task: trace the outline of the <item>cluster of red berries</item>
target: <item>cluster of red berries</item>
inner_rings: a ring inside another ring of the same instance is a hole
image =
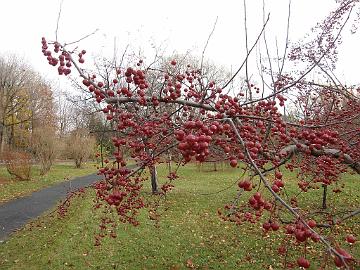
[[[57,42],[52,43],[54,47],[53,52],[54,50],[55,54],[60,54],[57,57],[53,56],[51,51],[49,49],[49,44],[43,36],[41,41],[42,45],[42,51],[43,55],[47,58],[49,64],[53,66],[58,66],[58,74],[61,75],[68,75],[71,73],[72,61],[70,53],[62,49],[61,45]],[[79,58],[78,62],[80,63],[84,63],[84,59],[83,56],[86,52],[87,51],[83,50],[78,54]],[[60,53],[61,50],[61,54],[58,53]]]
[[[76,190],[68,193],[65,199],[59,204],[57,208],[57,212],[60,218],[64,218],[68,212],[69,208],[70,208],[71,202],[73,198],[83,196],[85,193],[85,188],[80,188]]]
[[[126,177],[131,171],[125,168],[121,168],[119,169],[114,169],[100,170],[105,176],[108,182],[100,182],[95,185],[96,192],[98,200],[106,202],[106,205],[113,206],[117,213],[120,221],[129,223],[134,225],[138,225],[138,222],[136,218],[139,210],[144,207],[144,201],[140,195],[140,191],[142,187],[142,183],[145,179],[138,177]]]
[[[275,173],[275,179],[271,188],[275,193],[278,193],[281,189],[282,188],[284,187],[284,183],[282,179],[282,173],[280,171],[276,170]]]
[[[256,192],[254,195],[249,198],[249,204],[252,208],[256,210],[260,210],[264,209],[270,211],[271,211],[272,207],[272,205],[270,202],[266,201],[263,197],[260,192]]]
[[[176,139],[181,142],[178,144],[178,148],[181,152],[186,162],[190,161],[192,156],[195,156],[196,160],[200,161],[204,161],[206,157],[209,153],[209,144],[212,140],[211,136],[205,135],[204,134],[198,135],[190,133],[186,135],[184,131],[180,130],[176,132]]]
[[[296,225],[289,225],[285,226],[286,234],[291,235],[293,235],[298,242],[304,242],[308,240],[308,239],[312,239],[314,242],[318,242],[320,239],[318,235],[318,234],[312,232],[308,227],[312,228],[316,227],[316,222],[313,220],[309,220],[307,223],[308,226],[306,226],[301,222],[297,222]]]

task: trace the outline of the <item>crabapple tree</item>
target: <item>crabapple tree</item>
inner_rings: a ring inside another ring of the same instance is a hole
[[[113,64],[105,79],[85,67],[87,54],[85,50],[72,49],[70,45],[61,44],[58,40],[49,42],[42,37],[42,51],[50,65],[55,66],[60,77],[75,74],[97,103],[101,104],[103,112],[117,131],[112,139],[115,148],[113,165],[109,162],[98,172],[105,178],[95,186],[97,199],[96,207],[103,207],[109,211],[116,212],[120,221],[138,225],[136,216],[145,203],[140,193],[145,179],[142,174],[144,168],[155,166],[169,150],[181,157],[179,164],[186,164],[195,160],[202,163],[215,153],[239,171],[247,171],[249,176],[238,180],[238,196],[250,194],[249,200],[244,203],[235,200],[217,211],[221,219],[241,225],[245,223],[261,224],[263,232],[282,231],[285,245],[279,245],[279,256],[286,256],[289,245],[305,246],[295,263],[306,270],[312,263],[305,252],[310,245],[326,254],[315,263],[321,267],[334,266],[351,269],[357,264],[356,258],[344,246],[345,242],[356,243],[355,235],[347,235],[343,242],[333,240],[331,227],[343,224],[360,213],[360,209],[349,209],[344,213],[329,212],[325,215],[315,215],[313,205],[301,200],[300,194],[324,188],[324,201],[328,190],[340,194],[346,183],[340,176],[346,171],[360,174],[360,110],[359,87],[342,85],[331,73],[336,63],[341,34],[358,0],[338,1],[338,7],[313,29],[313,40],[286,45],[289,49],[279,61],[279,70],[272,69],[273,65],[263,66],[261,76],[261,85],[251,81],[246,74],[245,86],[230,94],[228,90],[230,83],[247,63],[248,57],[265,32],[268,20],[264,21],[264,25],[252,47],[247,48],[247,56],[235,75],[223,82],[212,79],[195,63],[179,65],[179,60],[175,58],[160,66],[156,60],[148,66],[143,59],[137,59],[127,65]],[[296,173],[299,192],[292,196],[288,196],[287,188],[289,179],[284,176],[287,170]],[[159,196],[170,191],[177,176],[175,170],[169,172],[168,181],[159,188]],[[138,167],[129,169],[120,149],[125,146],[130,150]],[[327,83],[316,83],[308,78],[314,71],[320,73]],[[96,238],[96,245],[106,233],[108,219],[102,219],[103,232]],[[292,69],[284,70],[284,62]],[[317,242],[323,243],[321,250]]]

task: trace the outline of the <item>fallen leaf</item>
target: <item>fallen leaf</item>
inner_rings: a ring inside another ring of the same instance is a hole
[[[196,268],[195,267],[195,266],[192,261],[193,260],[189,259],[186,261],[186,267],[192,269]]]

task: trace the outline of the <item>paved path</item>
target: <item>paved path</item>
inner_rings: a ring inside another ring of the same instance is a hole
[[[69,191],[73,191],[79,188],[87,186],[97,181],[102,178],[95,174],[75,178],[72,180],[60,183],[33,193],[28,196],[13,200],[0,205],[0,242],[2,242],[9,236],[11,232],[22,227],[32,219],[37,217],[47,210],[55,206],[58,201],[66,197],[66,195]]]

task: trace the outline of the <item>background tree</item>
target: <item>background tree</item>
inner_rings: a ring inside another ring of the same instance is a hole
[[[13,55],[4,57],[0,56],[0,140],[1,144],[0,153],[8,145],[14,148],[26,148],[29,144],[31,137],[32,130],[36,127],[42,125],[54,126],[54,116],[52,94],[51,88],[40,75],[35,72],[20,59]]]
[[[34,130],[32,136],[32,149],[36,157],[40,163],[40,175],[46,174],[51,168],[59,150],[57,146],[58,142],[56,135],[55,129],[48,126],[43,127],[39,127]]]
[[[23,64],[14,56],[10,56],[7,58],[0,57],[0,98],[1,102],[0,107],[0,123],[1,127],[0,134],[1,147],[1,151],[3,150],[6,143],[6,139],[14,133],[10,131],[10,128],[19,123],[20,120],[15,119],[16,113],[22,109],[25,102],[24,101],[26,98],[26,94],[24,88],[26,84],[29,80],[30,75],[27,67]],[[10,141],[12,139],[7,139]]]
[[[71,159],[73,159],[75,163],[76,168],[80,168],[83,162],[85,161],[94,154],[95,148],[95,139],[91,136],[90,136],[88,131],[84,129],[79,129],[72,131],[70,135],[67,139],[67,144],[66,151]]]

